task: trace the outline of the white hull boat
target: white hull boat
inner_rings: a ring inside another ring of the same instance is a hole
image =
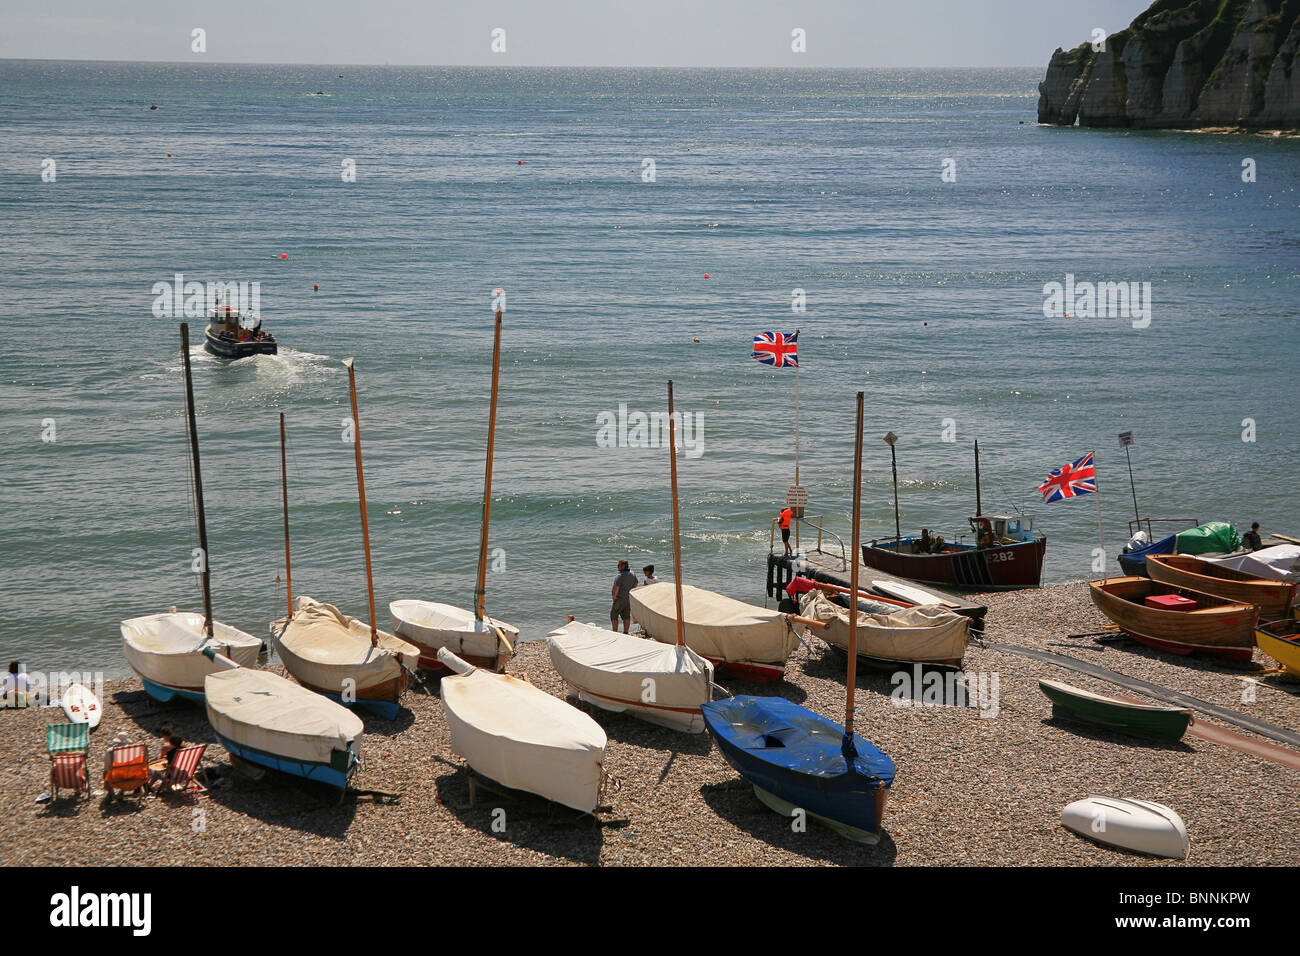
[[[147,692],[156,699],[166,702],[177,696],[203,704],[205,678],[221,668],[204,655],[204,649],[211,649],[230,658],[243,667],[255,667],[262,644],[260,639],[221,622],[213,622],[213,637],[204,636],[204,618],[202,614],[187,612],[170,612],[132,618],[120,623],[124,658],[132,669],[143,681]]]
[[[1161,804],[1139,800],[1094,795],[1067,805],[1062,814],[1062,822],[1065,827],[1085,837],[1120,848],[1155,856],[1178,859],[1186,858],[1189,851],[1189,840],[1184,822],[1176,812]]]
[[[442,678],[440,692],[450,732],[452,750],[465,759],[474,771],[505,787],[530,792],[572,809],[592,814],[598,807],[604,778],[603,763],[607,737],[599,725],[589,715],[523,681],[470,665],[444,649],[438,653],[439,661],[453,673]]]
[[[741,602],[691,585],[681,585],[685,645],[724,670],[752,680],[772,680],[782,678],[786,660],[799,647],[799,638],[783,613]],[[662,643],[675,644],[677,623],[675,583],[661,582],[648,586],[637,587],[630,592],[631,615],[649,636]]]
[[[378,644],[372,647],[370,625],[340,611],[337,607],[300,595],[295,601],[293,616],[281,628],[273,627],[276,649],[286,668],[305,687],[349,705],[354,703],[376,711],[391,719],[396,715],[400,695],[407,687],[419,654],[418,648],[386,632],[376,631]]]
[[[437,658],[438,650],[445,648],[473,665],[500,670],[513,654],[520,633],[517,628],[489,617],[484,621],[477,621],[473,612],[455,606],[422,600],[399,600],[390,603],[389,609],[395,633],[418,647],[420,667],[440,671],[444,668]],[[502,642],[494,628],[499,628],[509,644]]]
[[[550,633],[547,642],[554,668],[584,701],[611,712],[627,712],[654,724],[691,733],[701,733],[705,728],[701,706],[710,700],[714,668],[709,661],[685,646],[669,645],[604,629],[596,625],[574,621]]]
[[[933,605],[901,609],[887,614],[859,611],[857,623],[857,653],[860,657],[888,664],[907,663],[960,666],[969,638],[970,619]],[[803,596],[800,607],[801,616],[826,623],[830,626],[819,634],[827,643],[847,651],[849,644],[848,626],[849,610],[838,605],[820,591],[812,591]]]

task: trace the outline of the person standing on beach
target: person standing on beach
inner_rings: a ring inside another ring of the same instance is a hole
[[[788,506],[779,513],[778,522],[781,532],[786,556],[792,556],[792,551],[790,544],[790,529],[791,521],[794,515],[793,510]]]
[[[658,583],[658,579],[654,576],[654,565],[648,565],[643,568],[644,581],[644,585],[647,586]]]
[[[637,586],[636,576],[629,571],[629,563],[625,560],[619,560],[618,565],[618,574],[612,587],[611,630],[618,631],[618,618],[622,619],[624,633],[628,633],[630,625],[630,591]]]
[[[1263,546],[1259,531],[1260,525],[1258,521],[1251,524],[1251,530],[1243,536],[1243,545],[1253,551],[1261,550]]]

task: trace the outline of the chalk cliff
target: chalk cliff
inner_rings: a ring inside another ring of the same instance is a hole
[[[1055,50],[1039,88],[1038,120],[1042,123],[1104,127],[1165,128],[1220,128],[1300,130],[1300,0],[1157,0],[1127,28],[1097,44],[1087,42],[1070,51]]]

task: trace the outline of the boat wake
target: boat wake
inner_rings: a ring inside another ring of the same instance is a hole
[[[200,345],[191,345],[190,360],[194,367],[212,375],[228,374],[231,380],[278,387],[320,381],[331,375],[341,374],[344,370],[337,360],[329,356],[283,347],[274,355],[257,355],[235,360],[221,358],[211,355]],[[159,361],[154,369],[139,376],[142,381],[164,381],[183,375],[182,361],[178,355],[164,363]]]

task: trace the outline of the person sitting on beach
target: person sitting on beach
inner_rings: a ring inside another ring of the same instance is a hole
[[[131,741],[125,732],[118,732],[112,741],[104,757],[104,774],[106,779],[112,766],[114,752],[117,747],[128,745]]]
[[[1242,541],[1244,547],[1248,548],[1252,551],[1257,551],[1263,548],[1261,537],[1259,533],[1260,526],[1259,522],[1253,522],[1250,531],[1243,536]]]
[[[659,579],[654,575],[654,565],[646,565],[643,569],[644,581],[644,585],[647,586],[657,583]]]
[[[19,661],[11,661],[8,670],[0,687],[0,707],[24,708],[28,706],[31,687],[30,679]]]
[[[611,630],[618,631],[617,621],[621,617],[623,624],[623,632],[628,634],[630,625],[630,591],[637,586],[636,576],[629,571],[629,563],[625,560],[619,560],[618,565],[618,574],[612,588],[612,595],[613,601],[610,614],[611,624]]]
[[[160,734],[163,740],[159,755],[159,759],[150,764],[150,775],[151,781],[155,786],[165,780],[170,770],[176,754],[184,745],[182,738],[175,734],[171,724],[164,724]]]

